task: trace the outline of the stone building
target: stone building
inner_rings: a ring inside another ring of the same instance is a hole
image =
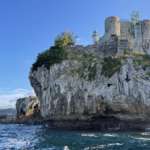
[[[125,50],[130,51],[143,53],[150,54],[150,20],[138,20],[137,22],[133,22],[128,20],[120,20],[120,18],[115,16],[111,16],[111,17],[106,18],[105,23],[105,32],[104,36],[100,38],[99,46],[102,51],[109,51],[116,54],[123,54]]]

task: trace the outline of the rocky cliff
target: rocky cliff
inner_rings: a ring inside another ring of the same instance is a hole
[[[150,57],[146,55],[134,54],[126,55],[118,57],[105,57],[103,58],[99,56],[94,52],[78,52],[70,50],[67,59],[60,62],[52,65],[48,68],[44,64],[36,68],[31,70],[30,75],[30,79],[31,83],[40,102],[40,107],[42,116],[46,119],[55,120],[90,120],[94,118],[110,117],[125,121],[140,120],[149,120],[150,110]],[[98,124],[102,124],[101,120]]]

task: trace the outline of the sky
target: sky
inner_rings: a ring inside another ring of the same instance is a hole
[[[32,64],[36,59],[37,54],[42,51],[53,45],[53,41],[58,34],[64,31],[69,31],[74,33],[78,38],[78,43],[85,44],[89,44],[92,42],[91,35],[94,30],[97,30],[100,34],[102,36],[104,32],[104,21],[107,16],[119,16],[124,19],[129,19],[132,11],[136,10],[140,12],[141,18],[146,19],[150,18],[150,0],[0,0],[0,108],[9,107],[15,106],[15,98],[21,97],[32,94],[33,92],[32,88],[28,79],[29,72]]]

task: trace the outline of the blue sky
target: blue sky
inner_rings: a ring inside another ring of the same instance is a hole
[[[112,15],[120,16],[121,18],[128,19],[130,15],[133,10],[138,10],[140,13],[142,18],[150,18],[150,0],[0,0],[0,107],[5,105],[9,105],[9,99],[11,100],[22,95],[23,96],[27,94],[31,93],[32,90],[28,79],[29,70],[37,55],[40,52],[52,45],[53,41],[57,34],[63,31],[71,31],[75,33],[79,38],[79,43],[89,44],[91,41],[91,35],[92,31],[96,29],[102,35],[104,31],[104,21],[105,17]]]

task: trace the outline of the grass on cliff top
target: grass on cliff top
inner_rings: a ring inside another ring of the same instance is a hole
[[[102,75],[109,77],[110,77],[116,72],[120,70],[121,66],[121,59],[119,58],[105,57],[107,58],[104,58],[103,62],[102,71]]]
[[[54,64],[60,63],[64,60],[67,59],[67,53],[65,49],[66,48],[59,47],[53,46],[55,47],[52,47],[45,51],[39,54],[36,61],[32,66],[32,71],[34,71],[38,69],[36,68],[43,66],[47,68],[48,69]]]

